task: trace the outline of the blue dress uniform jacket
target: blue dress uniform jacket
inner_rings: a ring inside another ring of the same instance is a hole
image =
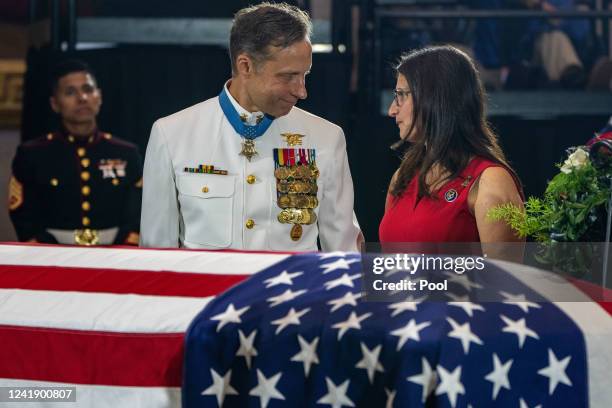
[[[323,251],[356,250],[360,230],[353,211],[354,191],[347,158],[345,137],[341,128],[321,118],[295,107],[285,116],[275,119],[263,135],[254,140],[258,154],[250,161],[240,154],[242,139],[231,125],[220,106],[219,97],[215,97],[157,121],[153,125],[145,157],[143,203],[141,223],[141,247],[180,247],[214,249],[235,249],[285,251],[317,251],[317,237]],[[273,152],[275,148],[288,148],[288,142],[283,138],[282,133],[302,134],[302,144],[296,148],[314,149],[316,153],[316,164],[319,170],[316,213],[318,222],[303,226],[303,231],[297,241],[291,238],[292,225],[278,222],[277,188]],[[188,171],[202,164],[225,170],[227,174],[199,174]]]
[[[51,133],[43,137],[24,143],[18,147],[12,166],[13,175],[9,187],[9,213],[20,241],[36,240],[37,242],[75,244],[75,231],[90,230],[100,232],[98,244],[138,244],[138,238],[142,185],[142,159],[135,145],[103,132],[97,131],[89,139],[81,141],[63,132]]]

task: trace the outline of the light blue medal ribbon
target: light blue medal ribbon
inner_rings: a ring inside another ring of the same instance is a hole
[[[246,139],[253,140],[259,137],[265,133],[272,123],[274,119],[271,115],[265,114],[261,122],[255,125],[248,125],[243,122],[230,100],[224,87],[219,96],[219,103],[224,114],[236,132],[242,137]]]

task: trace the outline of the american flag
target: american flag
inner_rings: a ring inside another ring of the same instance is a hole
[[[612,407],[609,370],[612,359],[612,321],[607,312],[574,288],[577,302],[532,302],[530,295],[537,292],[542,300],[556,283],[537,269],[504,263],[488,263],[486,271],[506,277],[502,284],[504,302],[473,303],[465,300],[437,302],[409,298],[393,303],[363,301],[360,255],[347,253],[294,255],[255,275],[216,298],[195,318],[186,335],[183,401],[185,407],[381,407],[597,407]],[[454,282],[463,286],[466,292],[482,290],[477,283],[464,276]]]
[[[192,319],[214,296],[258,270],[265,269],[289,256],[280,254],[249,254],[226,252],[93,248],[32,245],[0,245],[0,386],[77,386],[77,402],[70,407],[181,407],[180,389],[182,378],[184,333]]]
[[[0,386],[77,386],[77,407],[102,407],[255,406],[420,406],[426,400],[441,406],[577,406],[612,407],[612,392],[609,388],[612,324],[608,314],[593,302],[530,305],[516,297],[503,304],[432,303],[417,299],[396,304],[363,302],[360,291],[359,254],[343,253],[290,255],[286,254],[67,247],[33,245],[0,245]],[[524,276],[534,276],[534,270],[517,271]],[[194,320],[186,338],[185,331]]]

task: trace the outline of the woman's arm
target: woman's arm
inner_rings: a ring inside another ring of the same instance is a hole
[[[475,217],[480,238],[484,253],[491,257],[520,262],[522,258],[525,239],[519,238],[511,228],[503,221],[492,221],[487,216],[488,211],[497,205],[511,203],[523,210],[523,202],[519,193],[514,179],[506,169],[501,167],[490,167],[483,172],[472,188],[468,202],[470,210]]]

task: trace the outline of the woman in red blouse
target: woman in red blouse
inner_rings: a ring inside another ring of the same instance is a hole
[[[394,100],[389,107],[388,115],[395,119],[401,139],[411,143],[389,186],[384,215],[379,228],[380,243],[421,242],[522,242],[506,224],[489,220],[486,215],[489,209],[499,204],[512,203],[523,208],[520,182],[507,162],[494,134],[485,120],[484,91],[472,60],[463,52],[451,46],[440,46],[417,50],[403,57],[397,67],[397,81]]]

